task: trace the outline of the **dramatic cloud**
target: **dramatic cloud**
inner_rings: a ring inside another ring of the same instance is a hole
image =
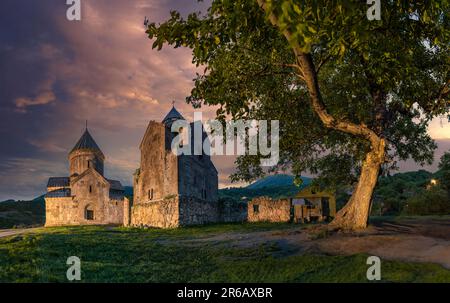
[[[196,70],[189,50],[166,48],[159,52],[151,49],[151,42],[144,33],[143,21],[146,15],[152,22],[160,22],[168,18],[171,10],[178,10],[183,14],[206,9],[207,3],[193,0],[137,0],[133,1],[113,0],[82,0],[82,20],[69,22],[66,18],[67,5],[64,0],[2,0],[0,4],[0,141],[0,200],[12,198],[30,198],[42,194],[49,176],[63,176],[68,174],[67,154],[82,134],[86,119],[92,134],[106,155],[105,171],[109,178],[117,178],[127,185],[132,183],[132,174],[139,164],[139,143],[150,120],[161,120],[170,109],[173,100],[186,118],[192,120],[194,109],[183,101],[191,89]],[[220,186],[229,186],[228,175],[233,172],[234,157],[214,157],[219,172]],[[438,121],[429,132],[438,139],[450,139],[450,127],[446,123],[442,129]],[[205,118],[214,116],[215,108],[201,108]],[[407,169],[417,169],[416,165],[408,165]]]

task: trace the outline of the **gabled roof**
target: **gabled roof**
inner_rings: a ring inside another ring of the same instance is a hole
[[[181,119],[184,120],[184,118],[176,109],[174,105],[172,108],[166,116],[162,121],[163,123],[172,122],[172,121]]]
[[[72,183],[72,185],[76,183],[87,175],[91,173],[97,176],[99,180],[100,180],[106,185],[111,183],[94,168],[92,167],[88,169],[81,174],[73,178]]]
[[[70,153],[73,153],[74,151],[81,150],[88,150],[101,153],[103,156],[103,154],[99,147],[88,131],[88,129],[87,128],[81,137],[73,148]]]
[[[62,188],[64,189],[60,189],[49,192],[45,195],[45,197],[50,198],[56,198],[71,197],[71,189],[69,188]]]
[[[110,184],[110,188],[111,190],[120,191],[124,191],[124,189],[120,181],[107,179],[107,180]]]
[[[50,178],[49,178],[47,186],[48,188],[55,187],[69,187],[70,185],[70,178],[68,177],[52,177]]]

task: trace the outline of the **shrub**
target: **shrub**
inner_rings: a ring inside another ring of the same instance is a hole
[[[435,187],[421,193],[415,196],[408,199],[404,208],[402,214],[411,215],[445,215],[450,214],[450,200],[449,196],[447,192],[441,188]]]

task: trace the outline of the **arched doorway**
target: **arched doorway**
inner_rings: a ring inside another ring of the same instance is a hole
[[[85,219],[89,221],[91,221],[95,219],[95,216],[94,209],[91,205],[87,205],[89,206],[86,206],[85,211]]]

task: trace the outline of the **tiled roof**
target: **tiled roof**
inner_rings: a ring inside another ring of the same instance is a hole
[[[63,188],[65,189],[60,189],[46,193],[46,197],[51,198],[69,197],[71,196],[71,192],[70,188]]]
[[[48,182],[47,187],[69,187],[70,185],[70,178],[68,177],[51,177],[53,178],[49,178]]]
[[[94,140],[87,129],[86,129],[82,136],[71,151],[70,153],[71,153],[77,150],[88,150],[97,151],[101,153],[102,153],[99,147]]]
[[[124,191],[124,189],[120,181],[115,180],[111,180],[107,179],[107,180],[110,184],[110,188],[111,190]]]
[[[168,122],[172,122],[173,120],[184,119],[184,117],[178,112],[174,106],[172,108],[163,120],[162,122],[164,123]]]

